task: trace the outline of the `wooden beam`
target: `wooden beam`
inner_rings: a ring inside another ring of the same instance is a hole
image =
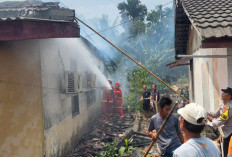
[[[232,58],[232,55],[182,55],[178,54],[177,57],[182,58],[182,57],[185,58]]]
[[[65,38],[80,37],[80,29],[77,23],[73,22],[65,22],[45,21],[36,21],[18,20],[15,20],[11,21],[1,21],[0,24],[0,41],[19,40],[33,39],[52,38]]]
[[[207,39],[202,42],[202,48],[232,48],[232,38],[216,38],[212,39]]]
[[[165,65],[168,66],[170,68],[177,67],[175,66],[189,65],[189,63],[185,63],[191,60],[193,58],[189,57],[185,57],[187,58],[182,58],[171,63]]]

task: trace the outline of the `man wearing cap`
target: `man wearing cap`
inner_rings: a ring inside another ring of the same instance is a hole
[[[203,137],[200,135],[204,128],[207,121],[207,113],[205,109],[201,106],[199,104],[193,103],[189,103],[191,104],[187,104],[184,108],[182,108],[177,111],[180,115],[180,125],[181,129],[184,133],[184,142],[186,142],[174,151],[173,157],[220,157],[220,153],[217,147],[213,142],[212,140],[206,137]]]
[[[180,128],[179,121],[177,116],[173,114],[172,113],[166,124],[161,132],[157,141],[158,145],[159,144],[161,151],[162,154],[160,155],[163,157],[172,157],[173,153],[173,151],[181,145],[182,142],[183,144],[183,137],[181,133]],[[171,109],[172,105],[172,101],[170,98],[163,96],[158,103],[159,113],[156,114],[152,116],[148,129],[148,135],[152,137],[153,141],[157,139],[157,134],[156,134],[165,120],[169,113]]]
[[[208,120],[212,122],[212,125],[214,128],[219,127],[221,126],[224,135],[223,146],[224,157],[226,157],[228,152],[229,141],[232,134],[232,88],[228,87],[227,89],[222,89],[222,93],[221,98],[223,102],[224,103],[220,105],[219,109],[215,112],[208,112]]]
[[[124,114],[122,104],[122,92],[121,91],[119,82],[116,82],[115,85],[114,94],[115,92],[115,101],[114,108],[119,111],[120,115],[120,119],[123,119],[124,118]]]

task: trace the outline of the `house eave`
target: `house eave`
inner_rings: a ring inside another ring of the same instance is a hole
[[[38,20],[4,20],[0,21],[0,41],[24,40],[33,39],[55,38],[69,38],[80,37],[80,29],[77,23],[73,22],[58,21],[52,20],[42,20],[36,19]]]
[[[189,63],[188,62],[194,58],[191,57],[186,57],[182,58],[173,62],[166,65],[167,66],[170,68],[177,67],[175,66],[180,66],[189,65]]]
[[[232,48],[232,38],[226,37],[222,37],[224,38],[212,38],[206,39],[202,41],[202,48]]]

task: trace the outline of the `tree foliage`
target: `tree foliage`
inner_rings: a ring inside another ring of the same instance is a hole
[[[138,19],[142,21],[144,21],[145,17],[147,13],[147,7],[145,5],[141,4],[140,0],[127,0],[127,4],[126,2],[119,3],[118,8],[120,10],[120,14],[125,15],[129,16],[128,17],[133,19],[134,20]]]
[[[168,7],[164,8],[160,5],[155,8],[148,13],[145,5],[141,4],[140,0],[127,0],[127,2],[119,3],[118,8],[120,11],[122,21],[127,20],[131,20],[130,24],[122,25],[125,31],[122,35],[124,39],[123,42],[118,41],[118,45],[132,57],[139,62],[144,65],[155,74],[169,84],[173,84],[177,81],[180,76],[187,77],[187,67],[180,67],[169,70],[166,66],[166,64],[173,62],[175,57],[174,46],[174,9]],[[129,83],[129,92],[127,96],[127,102],[133,102],[136,98],[136,93],[140,96],[142,91],[142,87],[145,83],[150,88],[153,83],[156,83],[158,85],[158,89],[163,93],[168,91],[168,88],[149,74],[144,70],[134,64],[134,66],[124,64],[127,59],[120,55],[118,64],[123,66],[123,73],[127,73],[127,79]]]
[[[154,10],[147,12],[147,7],[138,0],[126,0],[126,1],[118,4],[118,9],[120,12],[122,25],[124,32],[119,34],[114,28],[102,33],[105,37],[117,45],[129,55],[137,61],[145,66],[163,80],[172,85],[177,81],[179,77],[187,77],[187,67],[179,67],[171,69],[166,68],[166,64],[173,62],[175,57],[174,42],[174,9],[169,7],[164,8],[160,5],[155,7]],[[122,84],[124,99],[128,102],[133,102],[141,96],[142,87],[145,83],[151,90],[151,86],[154,82],[158,85],[158,89],[163,93],[168,91],[168,88],[148,73],[112,47],[111,51],[115,53],[114,60],[118,66],[116,73],[111,78],[118,81]],[[103,15],[97,26],[98,30],[100,31],[112,26],[109,22],[108,17],[109,16]],[[118,22],[117,18],[114,23]]]

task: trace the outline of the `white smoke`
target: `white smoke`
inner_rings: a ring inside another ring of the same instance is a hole
[[[96,60],[94,56],[94,55],[98,55],[98,54],[89,48],[88,48],[86,43],[83,39],[79,38],[69,38],[71,39],[61,40],[57,39],[58,41],[58,45],[63,45],[59,47],[68,53],[71,53],[71,56],[73,56],[73,59],[77,62],[79,67],[81,68],[77,69],[83,72],[86,71],[91,72],[96,75],[97,80],[100,82],[100,86],[103,86],[110,87],[110,85],[107,80],[107,79],[100,68],[99,67],[99,60]]]

